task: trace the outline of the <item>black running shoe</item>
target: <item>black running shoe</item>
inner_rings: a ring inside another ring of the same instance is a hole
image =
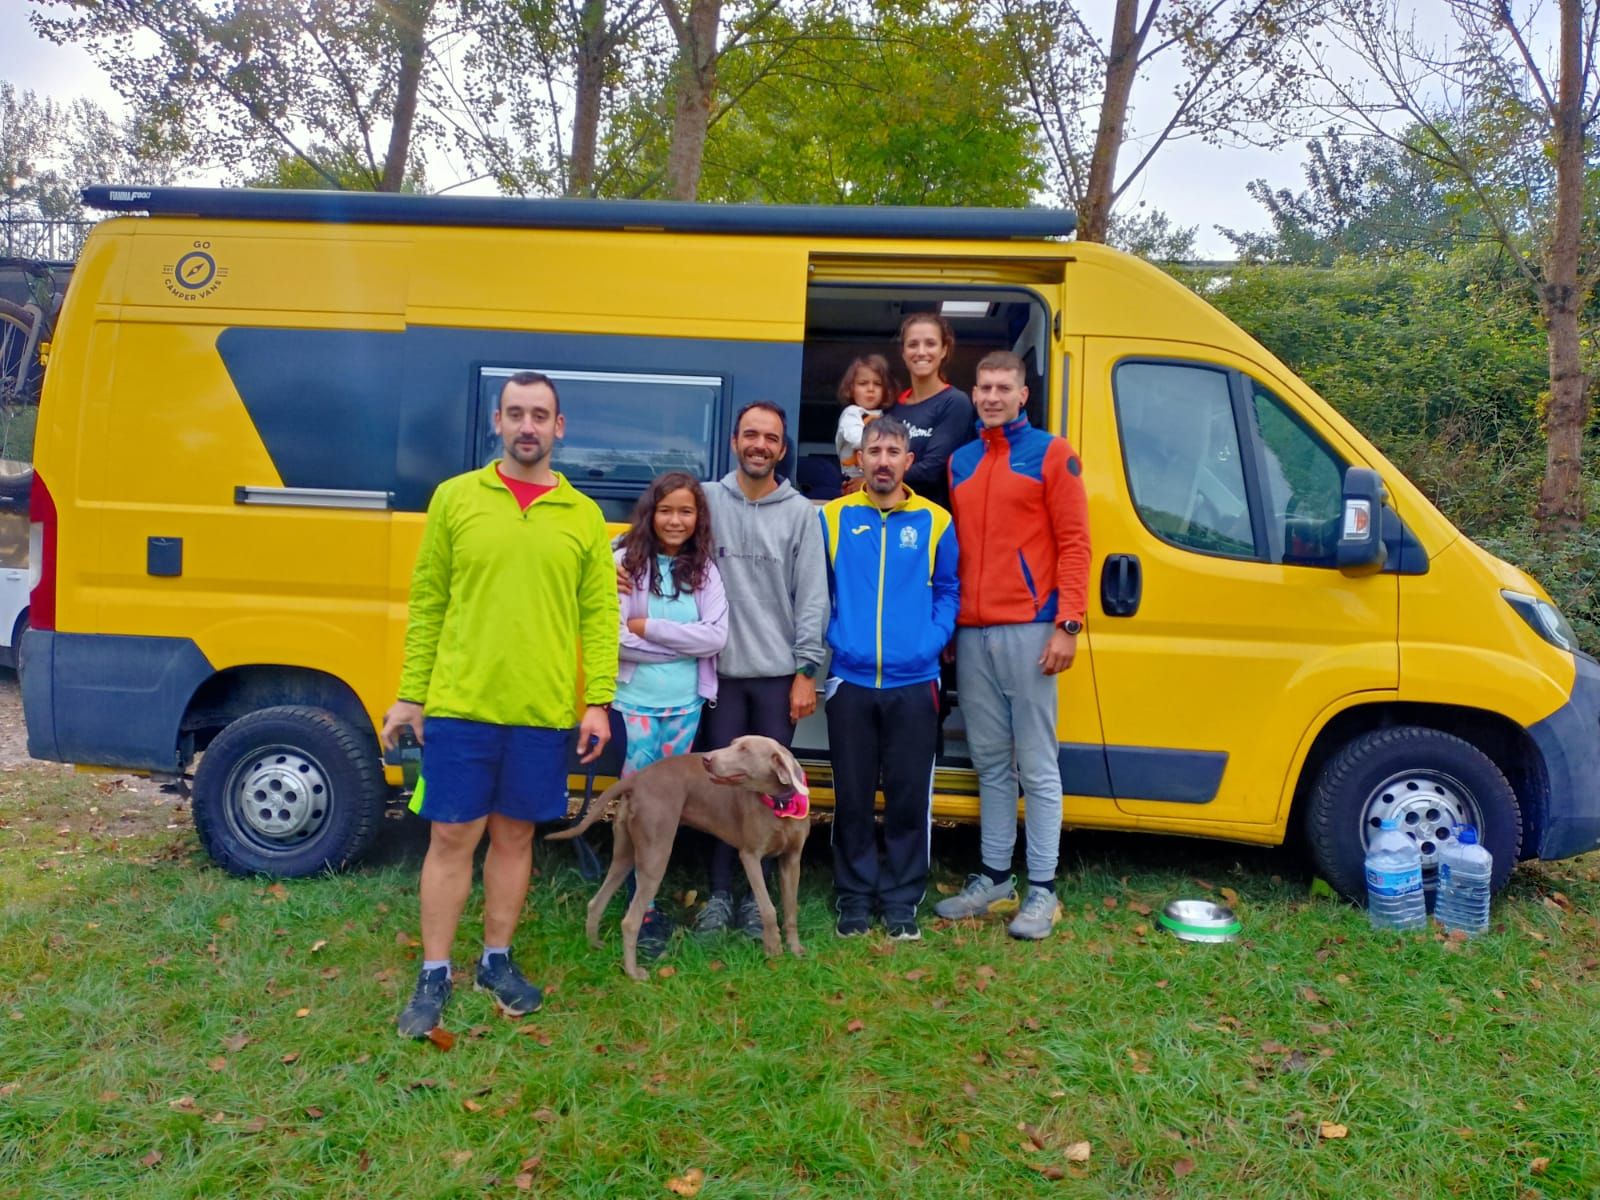
[[[416,1039],[426,1038],[430,1031],[439,1025],[442,1012],[453,993],[449,967],[439,967],[432,970],[421,971],[412,998],[398,1018],[398,1031],[401,1036]]]
[[[915,941],[921,939],[921,933],[914,910],[903,910],[885,914],[885,927],[887,935],[891,940],[904,941]]]
[[[648,960],[658,959],[665,953],[675,928],[674,923],[668,915],[652,905],[645,913],[637,939],[637,951],[639,956]]]
[[[765,936],[763,923],[758,903],[753,895],[747,895],[738,903],[734,927],[746,936],[757,941],[763,941]]]
[[[542,990],[529,982],[506,954],[490,955],[487,965],[481,961],[477,969],[475,984],[477,989],[491,994],[501,1012],[510,1017],[519,1017],[538,1010],[542,1003]]]
[[[856,937],[866,935],[870,930],[870,914],[866,908],[847,907],[840,910],[836,924],[836,935],[842,938]]]

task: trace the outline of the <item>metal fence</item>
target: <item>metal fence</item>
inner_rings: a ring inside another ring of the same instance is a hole
[[[62,262],[74,261],[78,256],[94,221],[48,220],[20,218],[0,218],[0,257]]]

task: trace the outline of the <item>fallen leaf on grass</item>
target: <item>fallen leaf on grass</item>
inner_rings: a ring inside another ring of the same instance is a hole
[[[307,1118],[313,1120],[320,1120],[325,1116],[325,1112],[320,1107],[310,1106],[303,1110]]]
[[[525,1171],[515,1176],[514,1183],[518,1190],[523,1191],[531,1191],[534,1183],[534,1174],[530,1171]]]
[[[281,1056],[280,1062],[285,1065],[290,1065],[298,1061],[300,1056],[299,1052],[290,1052]]]
[[[242,1127],[245,1132],[254,1134],[264,1132],[269,1123],[268,1118],[264,1116],[257,1116],[244,1123]]]
[[[533,1119],[542,1123],[554,1123],[559,1119],[557,1113],[546,1107],[536,1110],[532,1115]]]
[[[441,1051],[448,1051],[452,1049],[456,1040],[456,1035],[441,1026],[436,1026],[427,1033],[427,1040]]]
[[[916,969],[905,973],[903,977],[907,982],[917,982],[927,976],[928,972],[922,969]]]
[[[322,969],[319,974],[322,979],[327,980],[338,978],[341,972],[340,968],[331,966]]]
[[[1035,1164],[1030,1164],[1031,1168],[1047,1179],[1057,1181],[1065,1178],[1065,1171],[1059,1166],[1052,1164],[1047,1165]]]
[[[1084,1141],[1079,1141],[1070,1144],[1066,1147],[1064,1153],[1066,1158],[1069,1162],[1080,1163],[1086,1162],[1090,1159],[1092,1150],[1090,1142]]]
[[[1332,1140],[1347,1138],[1348,1130],[1344,1125],[1326,1121],[1319,1122],[1318,1132],[1321,1139]]]
[[[1237,908],[1239,904],[1239,895],[1235,890],[1229,887],[1223,887],[1219,889],[1219,893],[1227,904],[1231,907]]]
[[[950,883],[940,882],[935,884],[935,889],[939,894],[947,896],[956,894],[959,889],[956,885]]]
[[[671,978],[677,973],[675,967],[669,965],[665,965],[658,968],[656,973],[659,978]]]
[[[536,1025],[524,1023],[518,1026],[517,1033],[532,1037],[540,1046],[547,1047],[552,1044],[553,1038],[548,1032]]]
[[[1196,1163],[1192,1158],[1184,1157],[1173,1162],[1172,1169],[1174,1176],[1180,1178],[1186,1177],[1196,1169]]]
[[[1149,916],[1152,912],[1151,906],[1142,902],[1136,901],[1129,901],[1128,908],[1132,911],[1141,916]]]
[[[1105,908],[1109,910],[1115,910],[1118,906],[1119,902],[1116,897],[1107,895],[1102,897],[1102,903]]]
[[[245,1047],[251,1040],[248,1034],[238,1033],[223,1039],[222,1044],[230,1053],[237,1053]]]
[[[445,1156],[452,1166],[459,1167],[464,1166],[473,1157],[473,1151],[469,1150],[460,1150],[449,1153]]]
[[[852,1034],[859,1033],[865,1029],[865,1022],[858,1018],[853,1018],[846,1024],[846,1032]]]
[[[1305,1002],[1309,1004],[1320,1005],[1325,1005],[1329,1002],[1310,986],[1302,986],[1298,991],[1300,998]]]
[[[295,1015],[296,1019],[302,1019],[308,1017],[311,1011],[310,1007],[302,1007],[296,1010]]]
[[[315,954],[325,947],[328,943],[328,939],[317,939],[310,947],[309,953]]]
[[[1548,1168],[1551,1163],[1552,1159],[1546,1156],[1535,1157],[1530,1163],[1529,1168],[1530,1172],[1534,1174],[1543,1174]]]
[[[476,1113],[482,1111],[484,1105],[470,1098],[463,1100],[462,1104],[464,1109],[469,1112]]]
[[[266,893],[275,899],[280,901],[286,899],[288,895],[287,889],[283,883],[276,882],[266,888]]]
[[[200,1108],[192,1095],[184,1095],[169,1102],[169,1108],[174,1111],[186,1113],[194,1113],[199,1112]]]
[[[689,1168],[683,1176],[671,1178],[667,1183],[667,1189],[678,1195],[688,1197],[696,1196],[704,1185],[705,1173],[699,1168]]]
[[[153,1150],[140,1160],[142,1166],[148,1168],[152,1168],[161,1162],[164,1156],[159,1150]]]
[[[217,1056],[207,1061],[208,1068],[214,1072],[220,1072],[226,1070],[228,1066],[228,1059],[223,1056]]]
[[[1028,1144],[1032,1149],[1042,1151],[1048,1147],[1043,1133],[1034,1125],[1019,1122],[1017,1128],[1024,1133],[1028,1140]]]

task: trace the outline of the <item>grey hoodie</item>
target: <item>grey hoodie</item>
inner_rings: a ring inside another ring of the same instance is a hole
[[[826,569],[820,523],[813,505],[785,481],[761,500],[750,502],[740,489],[735,470],[705,487],[715,542],[716,563],[721,575],[729,607],[729,636],[718,662],[718,674],[729,679],[790,676],[804,663],[818,668],[824,659],[824,633],[829,607]]]

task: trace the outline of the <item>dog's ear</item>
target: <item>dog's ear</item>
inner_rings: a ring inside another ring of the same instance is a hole
[[[794,788],[797,776],[797,765],[791,756],[786,752],[780,749],[773,752],[771,756],[774,773],[776,778],[781,785],[787,788]]]

